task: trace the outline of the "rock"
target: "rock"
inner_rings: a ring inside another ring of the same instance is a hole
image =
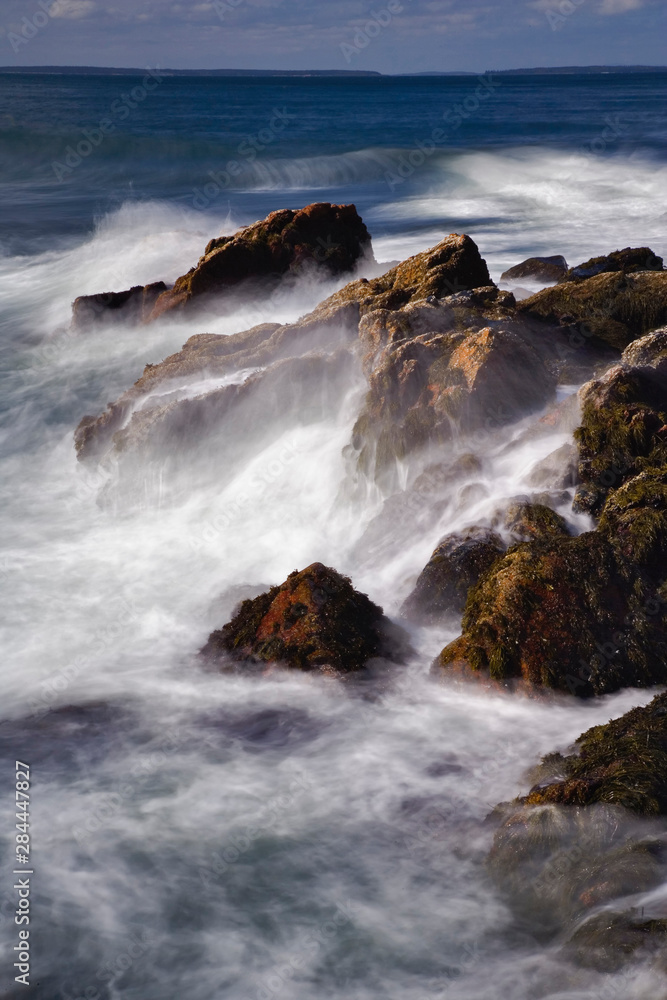
[[[629,274],[645,271],[663,271],[663,259],[655,255],[651,249],[647,247],[640,248],[627,248],[615,251],[610,254],[593,258],[566,271],[560,280],[564,282],[580,281],[597,275],[601,273],[618,272]]]
[[[531,470],[526,480],[527,484],[538,489],[547,490],[565,490],[577,484],[577,470],[578,450],[574,444],[567,442],[536,463]]]
[[[499,535],[487,528],[481,527],[471,527],[462,532],[449,535],[441,540],[419,577],[414,589],[402,605],[401,616],[420,624],[433,624],[442,621],[449,615],[460,613],[464,607],[468,591],[491,566],[504,551],[504,545]]]
[[[615,522],[610,517],[608,530],[591,531],[574,538],[555,538],[518,544],[509,549],[469,593],[462,621],[462,636],[444,648],[434,665],[434,672],[453,672],[510,686],[514,684],[551,688],[584,697],[611,692],[627,686],[645,687],[667,682],[667,606],[662,596],[660,558],[665,540],[660,541],[657,560],[641,553],[630,556],[623,537],[616,538]]]
[[[227,663],[276,664],[310,672],[314,671],[341,676],[360,670],[376,657],[402,662],[409,651],[404,634],[385,617],[382,610],[366,596],[354,590],[349,579],[319,563],[314,563],[302,571],[291,573],[285,582],[252,600],[243,600],[231,622],[211,634],[201,655]]]
[[[667,846],[654,818],[667,816],[667,693],[662,693],[645,706],[632,709],[620,718],[592,728],[579,737],[570,754],[549,753],[532,773],[533,786],[527,795],[495,809],[493,816],[500,821],[488,861],[489,871],[519,917],[541,936],[565,938],[563,957],[580,965],[610,971],[619,968],[630,958],[661,953],[667,958],[667,922],[648,898],[640,910],[634,905],[638,894],[645,894],[663,884],[667,873]]]
[[[147,320],[158,298],[168,288],[162,280],[143,286],[139,285],[123,292],[109,292],[76,297],[72,305],[72,325],[78,329],[84,329],[101,324],[110,324],[117,321],[139,323]]]
[[[548,282],[556,282],[566,274],[568,266],[564,257],[560,255],[543,257],[531,257],[510,268],[501,275],[501,281],[506,281],[524,278],[536,278]]]
[[[620,718],[592,728],[579,737],[575,745],[575,753],[565,757],[550,755],[546,763],[552,769],[556,763],[561,774],[557,780],[537,784],[521,802],[526,805],[558,804],[584,806],[599,803],[618,805],[644,816],[667,815],[667,692],[658,695],[646,706],[633,709]]]
[[[306,267],[319,268],[332,276],[352,271],[362,258],[370,256],[370,236],[354,205],[334,205],[327,203],[316,203],[299,210],[284,209],[272,213],[265,219],[240,230],[235,234],[210,241],[198,264],[159,297],[150,316],[152,320],[170,311],[190,308],[206,296],[219,295],[248,282],[259,284],[265,291],[287,274],[295,274]]]
[[[370,392],[352,433],[358,469],[387,489],[395,486],[397,461],[403,461],[408,455],[447,443],[460,434],[487,433],[547,404],[555,393],[557,378],[553,366],[547,363],[550,347],[533,340],[528,333],[508,320],[477,328],[439,332],[438,324],[447,324],[445,305],[441,308],[425,305],[390,314],[380,312],[366,316],[360,325],[362,343],[373,339],[374,349],[365,355]],[[428,311],[434,313],[429,325],[437,327],[433,333],[414,333],[413,314],[417,314],[416,329],[429,322]],[[402,325],[401,337],[393,332]],[[467,321],[472,325],[474,319],[468,312]]]
[[[520,500],[511,503],[506,510],[504,517],[504,527],[510,534],[514,542],[519,542],[535,540],[546,540],[570,535],[565,519],[547,505]]]
[[[552,324],[560,324],[571,329],[570,341],[573,348],[582,348],[588,342],[602,341],[621,352],[635,339],[667,322],[667,271],[640,271],[635,273],[604,272],[581,280],[560,283],[519,302],[517,308],[519,314],[532,316]]]
[[[667,350],[667,337],[663,331],[645,337],[631,345],[622,356],[620,365],[614,366],[600,378],[586,384],[580,391],[581,423],[574,436],[579,450],[578,472],[582,484],[577,493],[575,503],[577,509],[599,515],[610,490],[618,487],[644,469],[660,467],[667,461],[667,367],[663,353]]]

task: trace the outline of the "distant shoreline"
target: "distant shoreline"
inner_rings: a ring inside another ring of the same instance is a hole
[[[231,78],[277,78],[281,77],[300,78],[350,78],[465,77],[483,75],[465,71],[449,72],[432,71],[419,73],[385,74],[375,71],[345,70],[261,70],[227,69],[160,69],[161,75],[170,77]],[[509,69],[485,71],[493,75],[517,76],[629,75],[646,73],[657,74],[667,74],[667,67],[653,66],[574,66]],[[0,75],[127,76],[143,76],[146,68],[77,66],[0,66]]]

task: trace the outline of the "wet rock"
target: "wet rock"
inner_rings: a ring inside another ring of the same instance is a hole
[[[580,736],[575,745],[575,753],[558,759],[558,768],[562,772],[558,779],[535,786],[522,801],[525,805],[558,804],[584,806],[600,802],[622,806],[644,816],[667,815],[667,693],[657,695],[647,706],[633,709],[620,718],[592,728]],[[554,754],[546,761],[551,768],[554,764]]]
[[[667,462],[667,405],[666,401],[667,375],[663,355],[666,340],[664,332],[642,338],[624,352],[620,365],[614,366],[600,378],[586,384],[580,392],[581,410],[581,424],[575,433],[579,454],[578,472],[582,485],[577,492],[576,507],[598,516],[610,490],[618,487],[644,469],[658,467]],[[642,364],[634,366],[630,363],[638,359]]]
[[[618,273],[631,274],[644,271],[663,271],[663,259],[655,255],[651,249],[647,247],[640,248],[626,248],[601,256],[591,259],[566,271],[560,280],[564,282],[581,281],[602,273]]]
[[[664,961],[667,956],[667,919],[647,919],[640,910],[635,908],[625,911],[606,908],[603,912],[595,914],[579,924],[569,938],[561,952],[566,959],[586,968],[592,968],[603,973],[618,971],[630,960],[655,961],[657,956],[662,956],[664,970]]]
[[[501,275],[501,281],[514,280],[524,278],[536,278],[548,282],[556,282],[566,274],[568,266],[564,257],[560,255],[543,257],[531,257],[510,268]]]
[[[526,480],[529,485],[538,489],[547,490],[564,490],[576,485],[577,479],[578,450],[574,444],[567,442],[536,463],[531,470]]]
[[[72,325],[78,329],[85,329],[97,325],[121,322],[141,323],[147,320],[159,296],[168,288],[162,280],[144,286],[138,285],[121,292],[109,292],[76,297],[72,305]]]
[[[349,579],[318,562],[300,572],[294,571],[280,587],[275,587],[254,599],[242,602],[233,619],[211,635],[201,655],[227,663],[244,663],[265,666],[275,664],[306,671],[342,676],[363,669],[374,657],[402,662],[408,650],[404,633],[384,616],[383,611],[366,596],[354,590]]]
[[[556,689],[583,697],[611,692],[627,686],[644,687],[667,682],[667,607],[660,592],[660,571],[653,559],[630,558],[622,540],[616,541],[614,533],[599,530],[571,538],[554,538],[513,545],[469,593],[462,621],[462,636],[444,648],[434,665],[434,672],[454,672],[511,686],[515,684]]]
[[[577,281],[568,281],[546,289],[518,303],[517,309],[520,315],[529,315],[552,324],[568,327],[571,331],[570,340],[573,348],[584,348],[587,342],[602,341],[621,352],[635,339],[667,322],[667,271],[644,271],[634,273],[606,272]]]
[[[509,504],[504,516],[504,529],[510,533],[514,542],[519,542],[535,540],[546,540],[570,535],[565,519],[548,506],[543,504],[519,500]]]
[[[414,589],[402,605],[401,612],[403,617],[420,624],[433,624],[444,620],[448,615],[461,613],[469,590],[504,551],[504,545],[499,535],[487,528],[481,527],[471,527],[462,532],[449,535],[441,540],[419,577]]]
[[[385,485],[393,483],[396,463],[410,454],[448,442],[460,433],[489,432],[547,404],[555,392],[557,377],[538,344],[510,322],[460,331],[421,333],[399,340],[391,334],[399,318],[374,315],[364,320],[376,322],[388,333],[388,343],[374,352],[372,365],[368,367],[369,394],[353,431],[353,446],[357,451],[357,464],[360,471]],[[375,334],[378,344],[383,340],[376,327]]]
[[[320,268],[332,276],[351,271],[362,258],[370,254],[370,236],[354,205],[334,205],[327,203],[316,203],[299,210],[284,209],[272,213],[265,219],[240,230],[235,234],[210,241],[198,264],[159,297],[150,316],[152,320],[167,312],[189,308],[207,296],[217,296],[250,281],[260,284],[266,289],[287,274],[294,274],[306,267]]]

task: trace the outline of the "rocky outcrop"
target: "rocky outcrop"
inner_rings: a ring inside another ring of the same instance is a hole
[[[449,306],[426,306],[425,328],[447,329],[462,313],[466,315],[474,308],[476,314],[486,304],[492,315],[506,310],[502,303],[514,304],[512,296],[489,286],[480,293],[468,291],[472,282],[489,282],[488,271],[473,241],[465,236],[452,235],[431,250],[405,261],[378,278],[354,280],[296,323],[284,325],[267,323],[231,336],[204,334],[191,337],[180,351],[156,365],[147,365],[141,378],[103,413],[84,417],[74,436],[79,459],[98,459],[113,447],[114,435],[126,425],[131,415],[144,400],[172,385],[176,389],[198,378],[223,377],[235,372],[256,370],[288,357],[297,357],[315,350],[331,351],[345,344],[352,346],[359,342],[358,326],[362,316],[377,309],[379,303],[400,305],[438,292],[459,288],[468,289],[449,298],[454,300]],[[367,354],[372,347],[362,334],[359,349]],[[398,318],[398,322],[418,322],[416,315]]]
[[[272,664],[312,672],[341,676],[361,670],[373,659],[379,658],[402,662],[409,651],[404,634],[385,617],[382,610],[365,595],[354,590],[349,579],[320,563],[315,563],[301,571],[291,573],[285,582],[252,600],[243,600],[231,622],[211,634],[201,654],[229,668],[238,663],[265,669]]]
[[[602,341],[621,351],[637,338],[667,322],[667,271],[643,271],[629,273],[607,271],[576,281],[567,281],[543,290],[519,303],[517,307],[520,314],[537,318],[554,325],[560,325],[569,328],[572,347],[583,347],[587,339]]]
[[[503,526],[512,538],[513,542],[520,542],[536,540],[547,540],[552,538],[565,537],[569,535],[567,524],[564,518],[548,506],[523,500],[517,500],[510,503],[505,512]]]
[[[641,248],[627,248],[594,258],[567,270],[560,280],[564,282],[581,281],[602,273],[618,273],[631,274],[643,271],[663,271],[663,259],[655,255],[651,249],[647,247]]]
[[[618,719],[586,731],[576,742],[570,754],[549,753],[532,773],[533,786],[527,795],[495,809],[495,816],[500,822],[489,859],[490,873],[518,915],[532,924],[533,930],[548,939],[557,934],[564,943],[563,957],[578,964],[608,972],[635,958],[667,960],[667,924],[663,911],[635,903],[639,894],[646,893],[663,883],[667,872],[667,852],[663,829],[655,827],[655,818],[667,816],[667,694],[660,694],[644,707],[635,708]]]
[[[663,466],[667,461],[667,331],[661,330],[648,335],[632,343],[622,355],[621,363],[608,370],[601,378],[588,383],[579,391],[582,408],[581,425],[574,435],[580,452],[578,470],[581,483],[575,501],[576,508],[599,515],[610,490],[617,488],[640,471]]]
[[[98,325],[106,325],[116,322],[127,322],[140,323],[148,319],[159,296],[168,288],[162,280],[143,286],[139,285],[121,292],[110,292],[76,297],[72,305],[72,326],[81,330]]]
[[[549,755],[538,774],[539,780],[521,803],[527,805],[559,804],[581,806],[604,803],[622,806],[644,816],[667,815],[667,692],[657,696],[647,706],[635,708],[620,718],[588,730],[576,741],[574,753],[564,757],[558,753]]]
[[[503,553],[505,548],[499,535],[486,527],[471,527],[462,532],[449,535],[442,539],[419,576],[414,589],[402,605],[401,616],[420,624],[434,624],[444,620],[449,615],[456,615],[463,609],[469,590]]]
[[[196,266],[178,279],[172,288],[164,292],[157,301],[150,318],[154,319],[167,312],[190,308],[205,297],[218,296],[248,282],[259,283],[266,290],[287,274],[296,274],[306,268],[319,268],[332,276],[352,271],[364,256],[371,257],[370,236],[354,205],[334,205],[327,203],[316,203],[299,210],[284,209],[272,213],[265,219],[243,229],[232,236],[224,236],[210,241]]]
[[[509,281],[524,278],[534,278],[546,282],[557,282],[568,272],[568,266],[564,257],[560,255],[543,257],[531,257],[510,268],[501,275],[501,281]]]
[[[650,506],[652,493],[648,490],[642,500],[636,500],[631,516],[623,506],[625,537],[618,527],[619,516],[610,512],[600,529],[574,538],[556,538],[522,543],[511,547],[469,594],[462,622],[462,636],[445,647],[434,665],[435,672],[460,673],[467,677],[491,680],[504,685],[520,684],[554,689],[584,697],[611,692],[627,686],[644,687],[667,682],[667,606],[663,592],[662,554],[667,537],[662,516],[653,518]],[[629,523],[637,518],[644,547],[638,548]],[[650,549],[649,539],[655,542],[656,557]]]

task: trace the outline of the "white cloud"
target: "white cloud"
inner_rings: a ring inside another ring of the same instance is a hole
[[[598,11],[602,14],[609,15],[621,14],[633,10],[641,8],[644,4],[644,0],[602,0]]]
[[[55,19],[60,18],[76,20],[85,17],[95,9],[97,5],[93,0],[56,0],[49,9],[50,16]]]

